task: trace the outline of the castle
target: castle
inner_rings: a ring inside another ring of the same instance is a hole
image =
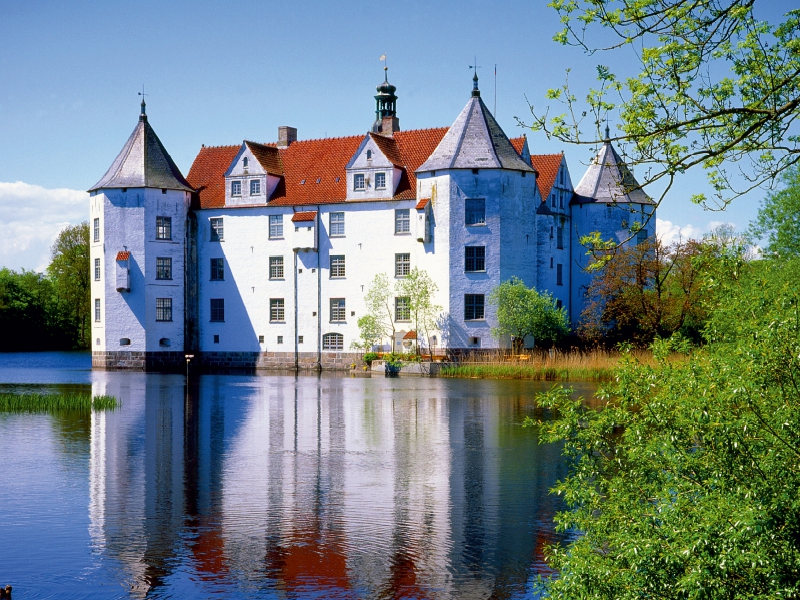
[[[182,175],[148,121],[143,100],[137,126],[105,175],[90,190],[93,367],[165,370],[184,364],[185,353],[206,367],[295,368],[347,368],[355,357],[350,345],[360,337],[357,321],[366,311],[364,298],[376,273],[386,273],[391,281],[405,277],[414,266],[425,270],[439,287],[433,302],[442,307],[439,330],[419,343],[440,351],[508,347],[510,341],[491,337],[496,315],[487,300],[492,289],[514,275],[539,290],[549,292],[575,325],[580,317],[591,275],[584,270],[589,258],[579,238],[597,230],[606,239],[628,240],[634,222],[655,224],[655,205],[642,191],[607,138],[578,185],[574,187],[563,154],[531,154],[526,137],[509,139],[482,100],[476,74],[467,104],[449,128],[402,131],[398,123],[396,89],[386,78],[377,88],[375,120],[368,134],[349,137],[299,140],[296,128],[280,126],[277,143],[244,142],[233,146],[202,147],[186,177]],[[391,306],[397,334],[380,349],[403,350],[415,336],[406,297],[395,297]],[[647,238],[654,225],[646,225],[629,244]]]

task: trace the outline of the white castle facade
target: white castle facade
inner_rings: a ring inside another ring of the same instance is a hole
[[[101,368],[167,369],[182,365],[186,353],[207,367],[292,368],[348,368],[356,357],[350,344],[360,338],[357,320],[366,313],[365,296],[376,274],[385,273],[391,282],[404,278],[414,266],[426,271],[439,287],[433,302],[442,307],[439,330],[420,338],[420,345],[451,352],[508,347],[511,340],[495,339],[490,330],[498,324],[488,298],[492,288],[514,276],[552,296],[576,325],[591,276],[583,270],[589,259],[579,238],[593,231],[624,241],[635,222],[655,223],[654,209],[608,140],[575,189],[562,154],[531,155],[526,138],[509,139],[481,100],[476,76],[470,99],[450,128],[400,131],[394,86],[385,81],[378,86],[376,120],[367,135],[300,141],[294,128],[280,127],[278,143],[264,144],[247,141],[235,146],[202,147],[185,179],[149,124],[144,105],[137,126],[105,176],[90,189],[90,208],[93,322],[93,366]],[[402,350],[415,335],[405,297],[396,296],[390,304],[397,334],[380,345],[382,350]],[[647,227],[635,239],[648,237]]]

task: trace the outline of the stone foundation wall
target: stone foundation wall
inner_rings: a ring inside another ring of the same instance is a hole
[[[293,352],[197,352],[191,362],[191,367],[196,368],[198,363],[203,370],[272,370],[295,369],[295,356]],[[118,369],[163,372],[182,371],[186,368],[184,352],[148,352],[122,351],[110,352],[94,351],[92,355],[92,368],[114,370]],[[359,370],[364,366],[359,353],[323,352],[320,357],[322,370],[351,370],[354,363]],[[301,369],[312,370],[320,368],[317,352],[298,353],[297,367]]]

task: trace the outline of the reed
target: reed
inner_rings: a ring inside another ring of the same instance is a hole
[[[116,397],[106,395],[93,397],[90,393],[79,393],[55,393],[51,394],[29,393],[16,394],[12,393],[0,393],[0,412],[16,412],[39,413],[54,411],[76,411],[103,410],[112,410],[117,408],[118,404]]]
[[[493,379],[527,379],[547,381],[586,381],[599,382],[612,380],[621,356],[617,351],[599,350],[592,350],[587,352],[579,351],[562,352],[558,351],[551,352],[536,351],[523,355],[512,355],[501,351],[469,356],[458,363],[444,366],[440,372],[441,376],[448,377],[482,378]],[[634,358],[644,363],[653,363],[652,354],[648,351],[633,351]]]

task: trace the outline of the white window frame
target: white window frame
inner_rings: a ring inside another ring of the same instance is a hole
[[[395,235],[403,235],[410,234],[410,209],[395,209]]]
[[[93,240],[95,242],[99,242],[100,240],[100,219],[98,218],[94,218],[93,225],[93,229],[94,233]]]
[[[240,197],[242,194],[242,185],[240,180],[231,181],[231,197]]]
[[[410,300],[409,297],[395,297],[395,322],[411,322]]]
[[[251,179],[250,182],[250,196],[256,196],[261,195],[261,181],[258,179]]]
[[[344,350],[344,336],[339,333],[328,333],[323,335],[323,350]]]
[[[279,214],[277,215],[269,215],[269,239],[283,239],[283,214]]]
[[[330,255],[330,279],[339,278],[346,278],[346,260],[345,255]]]
[[[222,217],[217,217],[215,218],[211,218],[209,219],[211,235],[210,236],[210,241],[224,241],[224,221]]]
[[[94,277],[95,281],[100,281],[101,277],[101,262],[100,258],[96,258],[94,262]]]
[[[375,175],[375,189],[381,190],[386,189],[386,172],[377,172]]]
[[[270,298],[270,322],[276,323],[277,322],[285,322],[285,303],[284,298]]]
[[[346,298],[330,298],[329,304],[330,308],[330,322],[342,322],[346,321]]]
[[[359,174],[354,174],[353,185],[354,191],[366,191],[366,185],[365,174],[361,173],[357,173]]]
[[[345,212],[332,212],[329,216],[329,237],[343,237],[345,234]]]
[[[395,277],[405,277],[409,274],[411,269],[410,264],[410,253],[395,253]]]
[[[284,256],[269,256],[269,280],[284,280]]]

